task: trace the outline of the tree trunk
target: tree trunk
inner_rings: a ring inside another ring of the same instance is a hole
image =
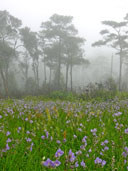
[[[119,91],[121,91],[122,85],[122,50],[121,48],[120,55],[120,62],[119,75]]]
[[[27,87],[28,75],[28,65],[26,63],[25,74],[25,91],[27,91]]]
[[[0,69],[0,73],[2,78],[5,91],[6,96],[8,97],[8,85],[6,81],[6,79],[2,70],[3,69]]]
[[[49,92],[51,92],[51,82],[52,70],[50,66],[49,70],[50,69],[49,82]]]
[[[111,60],[111,78],[113,78],[113,55],[112,53]]]
[[[45,60],[45,56],[44,59],[44,83],[46,86],[46,79],[47,81],[46,72],[46,67]]]
[[[6,85],[7,93],[8,91],[8,64],[5,71],[5,77]],[[8,93],[7,94],[8,97]]]
[[[52,71],[50,66],[49,70],[50,69],[49,82],[50,88],[51,86],[51,71]]]
[[[57,88],[60,89],[60,82],[61,68],[61,38],[59,36],[59,52],[58,59],[59,57],[58,62],[58,72],[57,77],[58,75],[58,80],[56,81],[58,81],[57,85],[58,83]]]
[[[66,90],[67,92],[68,82],[68,75],[69,65],[67,63],[66,68],[66,88],[65,86]]]
[[[37,59],[36,64],[36,74],[37,84],[37,88],[39,91],[39,61]]]
[[[70,73],[70,77],[71,81],[70,79],[71,83],[71,92],[73,90],[73,86],[72,79],[72,65],[71,63]]]

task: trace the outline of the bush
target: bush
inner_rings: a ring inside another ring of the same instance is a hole
[[[55,99],[67,100],[71,100],[71,101],[76,99],[76,94],[71,93],[73,92],[59,91],[54,91],[50,94],[50,98]]]
[[[98,100],[102,99],[100,100],[105,100],[114,98],[117,94],[117,86],[115,82],[112,78],[107,79],[103,84],[102,82],[98,83],[89,83],[89,84],[85,89],[79,96],[79,98],[85,100],[89,100],[94,99]]]

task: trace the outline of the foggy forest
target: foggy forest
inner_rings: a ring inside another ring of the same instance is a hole
[[[89,91],[93,88],[101,88],[112,91],[115,88],[120,91],[128,89],[128,78],[127,80],[128,66],[127,58],[128,52],[128,13],[121,22],[108,20],[102,22],[104,29],[100,30],[101,40],[96,40],[92,45],[92,47],[96,48],[104,46],[109,47],[112,52],[108,56],[108,58],[101,56],[97,56],[96,59],[91,61],[86,55],[86,51],[85,46],[86,42],[86,38],[79,36],[79,32],[73,23],[73,17],[56,14],[54,14],[46,21],[42,21],[39,31],[37,32],[32,31],[31,28],[22,26],[22,21],[6,11],[0,11],[0,82],[0,93],[1,97],[19,97],[27,95],[40,95],[60,90],[65,91],[83,92]]]
[[[0,2],[0,171],[47,171],[51,170],[64,171],[128,171],[128,61],[128,12],[127,10],[128,2],[119,0],[95,0],[77,1],[67,0],[63,1],[57,0],[52,1],[50,0],[45,1],[37,0],[29,1],[5,0]]]

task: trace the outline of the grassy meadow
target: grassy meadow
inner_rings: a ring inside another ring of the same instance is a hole
[[[128,100],[124,99],[114,98],[113,100],[103,101],[95,101],[91,102],[87,101],[41,100],[39,97],[31,99],[15,100],[10,99],[6,100],[0,100],[0,171],[43,171],[47,170],[68,171],[90,170],[89,171],[117,170],[119,171],[128,169]]]

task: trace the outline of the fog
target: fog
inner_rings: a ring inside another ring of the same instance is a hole
[[[50,17],[56,14],[62,16],[72,16],[71,24],[78,30],[78,34],[76,34],[76,38],[81,38],[87,40],[83,43],[82,41],[73,46],[81,46],[81,48],[78,56],[82,54],[80,58],[86,60],[81,64],[78,62],[72,65],[61,59],[60,65],[60,69],[58,71],[54,68],[58,67],[58,63],[56,66],[56,58],[50,63],[46,60],[46,66],[45,67],[44,56],[45,54],[49,60],[50,53],[54,54],[51,48],[44,54],[44,49],[42,44],[42,40],[37,43],[38,45],[34,50],[34,54],[36,48],[43,53],[38,53],[38,59],[33,57],[32,51],[32,47],[27,47],[31,45],[26,45],[23,39],[25,39],[25,34],[24,36],[17,31],[18,34],[13,37],[8,37],[7,44],[12,48],[16,43],[15,47],[22,46],[18,48],[15,48],[16,58],[11,60],[10,64],[4,62],[9,65],[8,68],[3,67],[3,60],[1,56],[1,64],[0,87],[0,94],[7,95],[7,91],[12,90],[12,95],[16,90],[20,92],[19,94],[23,94],[24,90],[24,87],[28,80],[29,80],[30,87],[27,88],[32,90],[30,91],[35,91],[35,88],[30,88],[33,83],[37,86],[40,94],[42,89],[47,92],[47,87],[50,87],[50,90],[58,89],[75,90],[80,88],[83,89],[91,83],[96,83],[105,82],[107,79],[112,78],[119,89],[127,89],[127,79],[124,78],[127,77],[127,48],[126,44],[128,41],[126,37],[125,42],[125,47],[124,47],[125,56],[122,57],[122,63],[120,64],[121,57],[119,56],[120,52],[117,53],[117,49],[112,48],[106,44],[106,46],[97,46],[93,47],[92,44],[98,41],[103,39],[103,36],[99,34],[101,30],[107,29],[111,31],[110,27],[101,23],[103,21],[110,21],[121,22],[125,21],[124,18],[128,12],[127,8],[128,4],[128,0],[95,0],[97,1],[91,0],[74,0],[53,0],[55,1],[49,0],[45,1],[39,0],[26,0],[5,0],[3,1],[1,0],[0,4],[0,11],[7,11],[9,16],[10,15],[22,21],[22,25],[15,29],[23,29],[26,27],[31,28],[26,35],[30,32],[36,33],[41,35],[42,28],[40,28],[42,22],[50,21]],[[68,41],[66,40],[60,40],[60,43],[55,37],[49,38],[47,36],[47,41],[44,43],[53,43],[53,39],[55,39],[59,46],[58,53],[63,54],[63,58],[68,52],[62,52],[65,47],[60,47],[59,43],[62,44],[62,41]],[[122,31],[127,34],[127,22]],[[58,81],[59,87],[56,86],[55,79],[58,77]],[[69,67],[69,70],[66,76],[66,67]],[[36,40],[30,38],[30,43]],[[57,58],[57,48],[54,53]],[[122,72],[120,75],[120,67],[122,67]],[[11,82],[12,78],[16,81]],[[0,27],[2,27],[2,23],[0,23]],[[2,41],[2,37],[0,37],[0,41]],[[67,46],[66,42],[63,46]],[[17,88],[13,90],[16,85]],[[4,70],[8,70],[8,73]],[[51,84],[53,87],[55,88],[51,88]],[[76,50],[74,48],[74,53]],[[0,33],[3,35],[3,32]],[[117,29],[120,27],[116,27]],[[57,76],[59,72],[59,76]],[[31,94],[30,92],[27,94]]]
[[[1,0],[0,4],[0,10],[5,10],[9,11],[12,15],[22,20],[24,26],[28,26],[29,27],[34,31],[35,31],[39,30],[41,22],[46,20],[55,13],[62,15],[69,15],[74,17],[73,22],[76,27],[79,31],[79,35],[85,37],[87,40],[85,47],[86,49],[86,53],[89,58],[93,56],[94,53],[101,53],[96,49],[98,48],[91,48],[91,44],[95,41],[100,38],[99,33],[99,32],[103,27],[100,21],[109,20],[121,21],[128,11],[127,8],[128,4],[127,0],[95,0],[97,1],[91,0],[74,0],[76,1],[70,0],[53,0],[55,1],[49,0],[45,1],[39,0],[18,0],[20,1],[14,0]],[[103,52],[101,49],[100,51]]]

